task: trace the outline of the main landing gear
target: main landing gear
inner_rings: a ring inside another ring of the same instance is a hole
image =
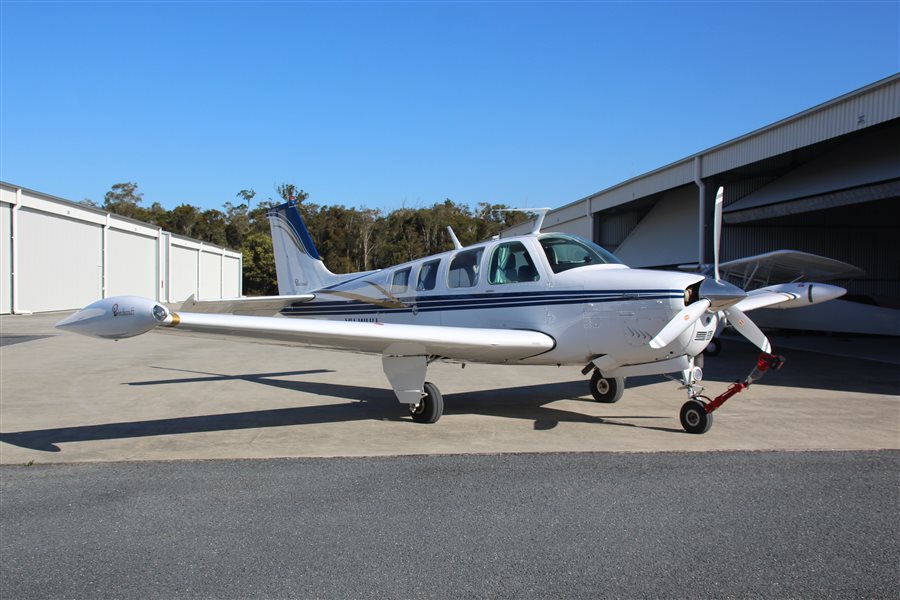
[[[442,414],[444,405],[442,396],[437,387],[433,383],[425,381],[423,388],[423,394],[418,404],[409,404],[410,413],[413,420],[420,423],[434,423],[438,421]]]
[[[590,387],[591,393],[595,401],[603,403],[617,403],[621,398],[625,389],[625,381],[624,377],[616,377],[604,378],[598,369],[594,369],[590,382]]]

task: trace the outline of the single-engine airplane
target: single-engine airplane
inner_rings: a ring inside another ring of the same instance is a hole
[[[545,211],[540,211],[529,234],[462,246],[450,229],[455,249],[382,270],[338,275],[327,270],[293,201],[269,210],[280,295],[203,301],[190,298],[175,312],[150,299],[125,295],[98,300],[56,324],[60,329],[113,340],[135,336],[157,328],[186,333],[224,335],[381,353],[384,372],[399,402],[408,405],[413,421],[434,424],[443,413],[443,399],[437,386],[425,380],[428,364],[437,360],[499,364],[583,366],[583,374],[591,372],[590,389],[595,400],[610,403],[620,400],[628,376],[680,373],[689,398],[680,411],[681,425],[690,433],[706,433],[718,404],[699,394],[702,371],[695,363],[723,319],[763,351],[762,371],[775,363],[768,339],[744,313],[767,305],[802,306],[826,301],[846,293],[842,287],[799,282],[770,286],[747,292],[719,278],[718,253],[723,191],[720,187],[716,202],[713,276],[629,268],[603,247],[569,234],[540,232]],[[745,385],[758,377],[758,368]]]

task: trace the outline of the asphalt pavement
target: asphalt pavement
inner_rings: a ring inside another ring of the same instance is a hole
[[[0,515],[0,595],[4,598],[700,598],[895,598],[900,594],[898,494],[899,451],[874,452],[749,452],[630,454],[609,453],[430,456],[384,458],[145,462],[1,467],[2,511]]]

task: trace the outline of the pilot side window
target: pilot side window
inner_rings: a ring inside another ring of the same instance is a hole
[[[438,269],[440,264],[440,260],[433,260],[422,264],[417,279],[416,291],[427,291],[432,290],[435,288]]]
[[[500,284],[538,281],[540,278],[533,261],[524,245],[519,241],[500,244],[494,249],[489,266],[489,284]]]
[[[405,268],[394,273],[392,280],[391,289],[392,294],[404,293],[408,290],[409,277],[411,272],[411,268]]]
[[[461,252],[455,256],[450,264],[448,278],[448,287],[453,288],[460,288],[473,287],[478,284],[479,272],[479,267],[484,248],[482,248]]]

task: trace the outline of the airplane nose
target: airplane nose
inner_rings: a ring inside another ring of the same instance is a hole
[[[707,277],[702,283],[700,289],[700,297],[710,301],[710,310],[717,311],[730,307],[747,297],[746,292],[740,288],[732,284],[722,280],[718,280]]]

